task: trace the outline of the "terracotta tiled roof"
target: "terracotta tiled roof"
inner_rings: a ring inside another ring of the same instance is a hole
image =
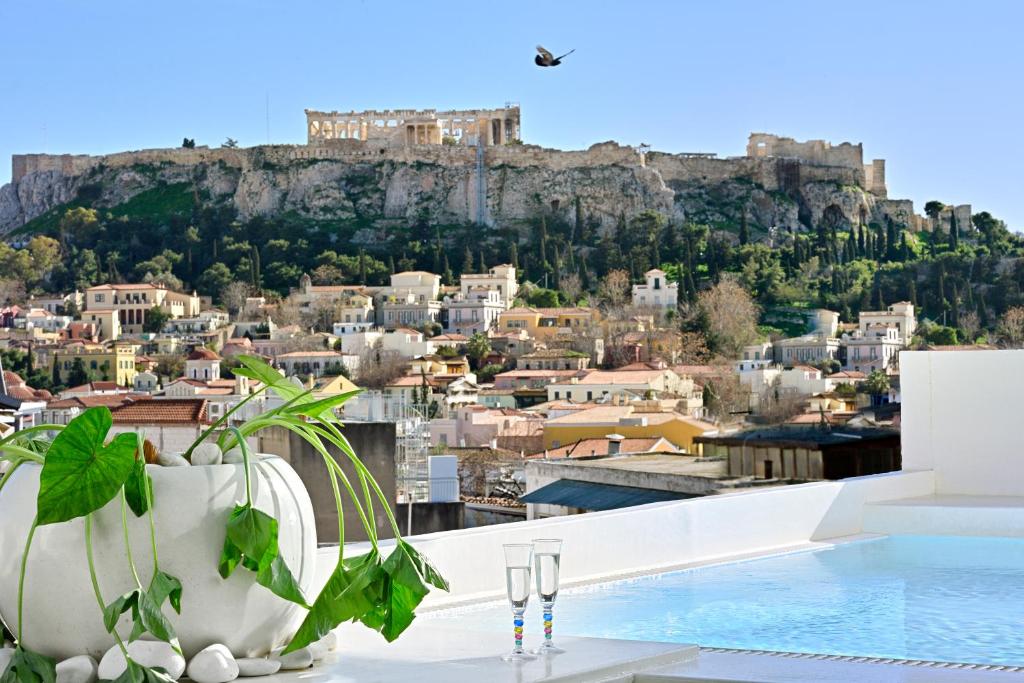
[[[113,422],[117,424],[186,424],[209,423],[207,408],[207,401],[203,399],[155,399],[128,403],[112,410]]]
[[[585,457],[595,455],[609,455],[610,438],[588,438],[562,447],[546,450],[547,458]],[[655,452],[679,452],[679,449],[662,437],[652,437],[648,438],[627,438],[620,440],[620,454],[631,454]],[[545,452],[527,456],[531,458],[545,457]]]
[[[78,407],[82,409],[99,406],[105,406],[109,408],[114,408],[129,403],[142,400],[149,400],[149,394],[131,394],[79,396],[70,398],[48,401],[47,409],[65,409]]]
[[[121,388],[116,382],[110,381],[95,381],[67,389],[65,392],[70,393],[80,393],[100,391],[115,391]]]
[[[211,350],[204,347],[198,347],[186,358],[189,360],[220,360],[220,356]]]

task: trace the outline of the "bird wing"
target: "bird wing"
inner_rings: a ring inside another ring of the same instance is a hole
[[[538,52],[545,61],[550,61],[554,59],[552,53],[543,47],[539,45],[536,48]]]
[[[567,56],[571,54],[576,50],[574,49],[573,49],[568,52],[556,58],[556,60],[560,60]]]

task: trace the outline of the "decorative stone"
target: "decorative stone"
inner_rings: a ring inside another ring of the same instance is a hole
[[[185,670],[185,659],[172,648],[168,643],[157,641],[138,640],[127,645],[129,655],[136,663],[149,668],[162,667],[173,680],[181,677]],[[98,669],[98,677],[102,680],[114,680],[126,670],[126,662],[124,656],[119,647],[115,645],[107,651],[101,659]]]
[[[15,649],[11,647],[5,647],[0,650],[0,674],[6,669],[10,660],[13,656],[15,652]]]
[[[320,661],[328,654],[328,650],[325,644],[322,644],[320,640],[307,646],[308,649],[314,662]]]
[[[335,631],[331,631],[318,642],[322,643],[328,651],[333,651],[337,649],[338,643],[337,639],[337,635]]]
[[[271,652],[271,659],[281,662],[281,670],[296,670],[305,669],[311,667],[313,663],[313,656],[309,647],[305,647],[285,655],[280,654],[284,648],[279,648]]]
[[[56,683],[96,683],[98,676],[98,664],[93,658],[87,655],[81,655],[64,660],[56,665]]]
[[[205,442],[201,444],[194,449],[191,455],[191,464],[199,466],[206,465],[218,465],[222,463],[223,457],[221,449],[214,443]]]
[[[173,467],[188,466],[191,464],[182,455],[175,453],[163,452],[157,455],[157,464],[166,467]]]
[[[223,464],[240,464],[244,462],[242,450],[239,446],[235,446],[224,453],[222,460]]]
[[[240,667],[227,647],[221,644],[214,644],[204,649],[195,655],[189,663],[187,669],[188,677],[196,683],[227,683],[237,678],[240,673]]]
[[[255,677],[271,675],[277,673],[281,668],[281,661],[267,658],[241,658],[236,660],[239,670],[239,677]]]

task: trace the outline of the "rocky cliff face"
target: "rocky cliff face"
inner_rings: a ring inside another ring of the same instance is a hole
[[[176,183],[188,183],[203,203],[233,206],[241,218],[290,216],[329,221],[358,221],[368,227],[421,220],[439,224],[485,223],[493,227],[512,228],[543,211],[563,212],[571,221],[577,197],[586,217],[608,230],[620,219],[651,209],[676,219],[705,222],[717,227],[735,226],[744,210],[753,226],[802,229],[824,220],[853,223],[863,215],[874,221],[909,207],[876,197],[851,184],[839,168],[833,180],[819,167],[802,178],[791,170],[782,179],[769,160],[704,160],[700,166],[670,155],[659,155],[655,163],[646,164],[629,148],[606,142],[583,152],[562,152],[531,147],[491,149],[481,160],[470,150],[435,147],[396,151],[358,146],[358,140],[324,150],[300,146],[275,146],[236,150],[155,150],[98,157],[35,157],[19,160],[25,172],[0,189],[0,234],[16,229],[50,210],[75,201],[100,208],[117,206],[145,190]]]

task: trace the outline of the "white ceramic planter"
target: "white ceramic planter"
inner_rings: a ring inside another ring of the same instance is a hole
[[[241,464],[166,468],[149,465],[155,492],[155,517],[160,568],[182,580],[182,614],[177,616],[166,604],[164,611],[174,625],[187,658],[213,643],[223,643],[238,657],[261,656],[290,639],[306,613],[302,608],[279,598],[254,582],[254,575],[240,566],[227,581],[218,576],[217,566],[225,536],[225,524],[235,504],[245,501],[244,471]],[[25,646],[58,659],[89,653],[98,659],[114,642],[105,630],[88,575],[83,518],[68,523],[38,527],[28,560],[24,596]],[[269,455],[253,463],[252,489],[254,506],[278,519],[280,551],[310,602],[316,562],[315,522],[311,501],[297,473],[282,459]],[[0,615],[16,634],[18,577],[23,549],[35,512],[40,466],[24,464],[0,492]],[[135,587],[126,559],[119,497],[94,515],[93,532],[94,559],[104,600],[108,603]],[[137,518],[129,511],[129,528],[133,553],[144,587],[153,574],[147,517]],[[130,631],[126,614],[118,630],[125,638]]]

